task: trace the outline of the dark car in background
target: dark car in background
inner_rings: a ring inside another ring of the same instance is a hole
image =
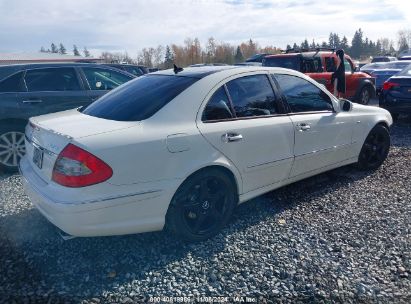
[[[367,66],[364,66],[361,70],[367,73],[376,79],[376,90],[378,94],[381,92],[384,83],[387,79],[396,74],[400,72],[411,64],[411,61],[407,61],[402,61],[387,62],[379,63],[372,63]]]
[[[132,74],[110,67],[93,64],[75,63],[51,63],[49,64],[33,64],[0,66],[0,171],[16,171],[19,159],[25,154],[24,139],[24,132],[27,122],[30,117],[51,113],[88,105],[112,89],[136,77]]]
[[[388,62],[397,61],[397,58],[393,56],[377,56],[372,59],[371,63],[382,62]]]
[[[400,114],[411,114],[411,65],[395,75],[391,77],[384,83],[382,92],[379,99],[380,107],[387,109],[392,115],[393,119],[397,119]]]
[[[258,53],[260,54],[256,54],[246,59],[245,62],[257,62],[262,63],[263,59],[267,56],[273,54],[267,53]]]
[[[112,67],[125,71],[138,77],[143,75],[149,73],[149,71],[147,67],[139,65],[125,64],[118,64],[112,63],[110,64],[101,64],[103,65]]]

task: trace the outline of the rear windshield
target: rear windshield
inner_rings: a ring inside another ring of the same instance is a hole
[[[110,120],[123,121],[138,121],[146,119],[154,114],[188,87],[198,80],[197,78],[163,75],[144,75],[121,86],[100,98],[82,111],[85,114],[96,117]]]
[[[291,69],[299,71],[301,70],[301,58],[298,56],[280,56],[278,57],[274,57],[264,58],[263,62],[263,66],[278,67]]]

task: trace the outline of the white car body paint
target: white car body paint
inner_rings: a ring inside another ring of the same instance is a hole
[[[73,110],[31,118],[26,130],[26,155],[20,163],[24,187],[32,202],[48,220],[67,233],[76,236],[96,236],[125,234],[159,230],[163,228],[168,207],[179,186],[192,174],[203,168],[214,166],[222,167],[231,172],[237,185],[240,203],[264,193],[296,181],[337,167],[356,162],[363,143],[370,130],[378,123],[393,124],[389,112],[379,108],[354,104],[350,112],[341,111],[339,101],[320,85],[301,73],[285,69],[262,67],[238,67],[217,72],[200,79],[172,100],[151,117],[143,121],[131,122],[112,121],[89,116]],[[331,98],[335,112],[264,117],[208,123],[201,120],[203,110],[213,93],[223,84],[233,79],[249,75],[270,73],[292,74],[306,79],[321,89]],[[108,164],[113,170],[113,176],[105,182],[82,188],[68,188],[53,182],[51,178],[54,165],[58,155],[69,142],[90,152]],[[34,145],[45,150],[42,169],[38,168],[32,161]],[[234,133],[242,136],[241,140],[233,142],[224,142],[222,136],[228,133]],[[310,130],[301,130],[301,122],[310,125]]]

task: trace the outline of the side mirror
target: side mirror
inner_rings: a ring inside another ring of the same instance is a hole
[[[349,112],[351,111],[353,107],[352,102],[346,99],[340,99],[339,102],[340,102],[340,106],[341,110],[345,112]]]

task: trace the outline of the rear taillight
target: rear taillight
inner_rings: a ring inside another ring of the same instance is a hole
[[[388,81],[387,81],[385,82],[384,82],[383,86],[383,90],[388,91],[400,85],[397,83],[392,82]]]
[[[69,187],[83,187],[103,182],[109,179],[113,173],[112,169],[104,162],[92,154],[72,144],[68,144],[59,155],[56,161],[53,169],[52,178],[53,181],[61,185]]]

